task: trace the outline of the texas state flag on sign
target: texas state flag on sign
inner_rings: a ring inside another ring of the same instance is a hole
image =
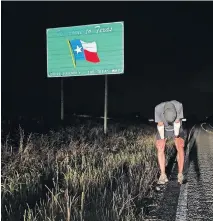
[[[97,50],[97,46],[96,42],[93,42],[87,43],[81,40],[77,39],[73,40],[70,40],[70,43],[74,54],[75,60],[85,60],[89,62],[97,63],[101,61],[100,60],[98,56]]]

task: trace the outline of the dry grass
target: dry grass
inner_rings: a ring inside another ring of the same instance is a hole
[[[102,126],[91,127],[83,125],[78,128],[71,127],[58,131],[50,131],[47,135],[31,134],[25,136],[24,131],[20,129],[19,140],[18,146],[12,145],[9,138],[2,142],[2,184],[1,182],[2,216],[3,220],[46,221],[62,220],[81,221],[115,221],[120,220],[124,221],[143,220],[143,214],[144,198],[152,194],[151,188],[157,177],[159,171],[157,163],[156,152],[154,145],[155,130],[153,128],[129,127],[124,130],[119,130],[116,125],[110,127],[108,136],[104,136],[102,132]],[[173,148],[167,148],[167,161],[173,152]],[[174,146],[170,141],[169,146]]]

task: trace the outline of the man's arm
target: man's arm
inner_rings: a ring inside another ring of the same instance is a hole
[[[176,106],[177,114],[177,119],[176,120],[177,122],[181,121],[184,117],[183,112],[183,107],[182,103],[181,103],[177,101],[175,102],[177,102],[175,106]]]
[[[155,107],[155,122],[157,123],[162,122],[163,123],[162,117],[163,109],[163,103],[159,104]]]
[[[184,118],[183,113],[183,107],[182,103],[178,102],[176,109],[177,107],[177,118],[175,122],[174,123],[174,133],[177,138],[179,135],[181,124],[182,119]]]
[[[156,106],[155,109],[155,121],[157,124],[157,128],[160,135],[161,139],[164,139],[164,124],[162,120],[161,113],[162,115],[161,104],[160,104]]]

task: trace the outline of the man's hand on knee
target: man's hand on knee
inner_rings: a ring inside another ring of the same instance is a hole
[[[157,149],[164,149],[165,148],[166,140],[167,139],[160,139],[156,141],[156,145]]]
[[[175,144],[177,148],[184,148],[185,143],[184,145],[184,139],[180,137],[176,138],[175,139]]]

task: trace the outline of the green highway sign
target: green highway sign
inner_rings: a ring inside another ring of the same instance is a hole
[[[120,74],[124,73],[124,26],[123,22],[115,22],[111,23],[107,23],[88,25],[71,27],[53,28],[46,30],[47,46],[47,77],[59,77],[82,76],[99,75]]]

